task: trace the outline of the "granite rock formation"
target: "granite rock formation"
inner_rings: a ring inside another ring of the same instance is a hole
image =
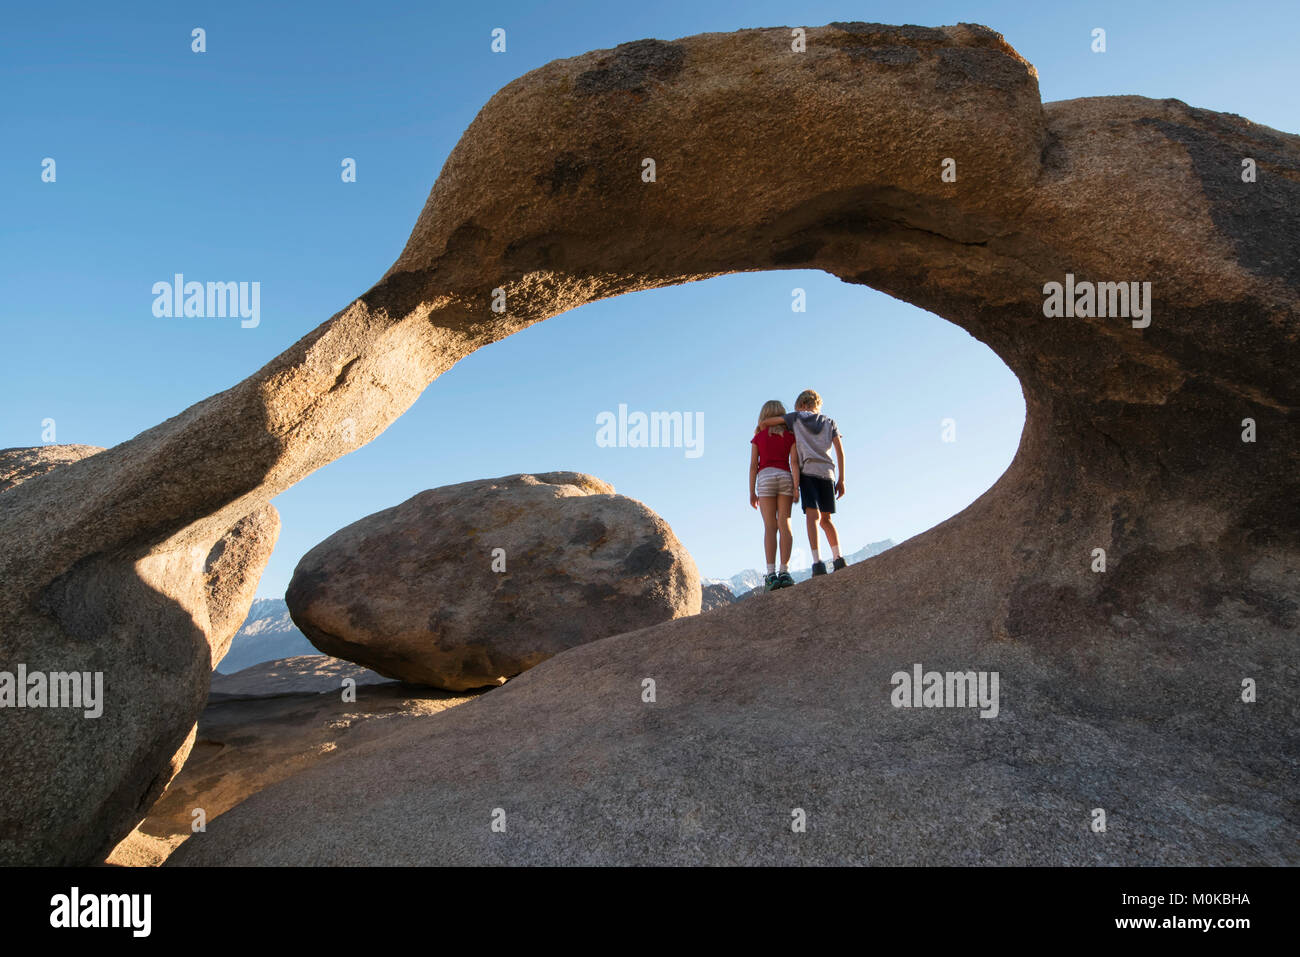
[[[1300,328],[1300,138],[1176,101],[1127,96],[1040,103],[1035,69],[989,28],[838,23],[807,30],[807,52],[792,53],[788,27],[643,41],[552,62],[508,84],[482,109],[448,159],[404,250],[379,284],[244,381],[131,440],[0,494],[0,631],[4,660],[68,665],[136,646],[148,653],[149,677],[132,688],[133,708],[159,707],[147,724],[124,718],[121,766],[85,725],[2,717],[0,847],[6,860],[83,859],[98,838],[126,825],[192,723],[209,674],[197,573],[182,576],[190,549],[204,549],[290,484],[377,435],[441,373],[473,350],[593,299],[747,270],[818,268],[947,317],[993,349],[1020,378],[1027,422],[1015,460],[998,483],[960,515],[861,565],[767,597],[592,643],[558,655],[467,706],[262,791],[179,851],[180,863],[717,862],[1297,863],[1298,329]],[[892,707],[891,676],[916,664],[1001,674],[1000,715]],[[1130,315],[1044,314],[1049,283],[1152,283]],[[489,832],[490,809],[509,805],[511,839]],[[144,662],[116,659],[113,676],[145,675]],[[1105,835],[1089,831],[1090,809],[1108,809]],[[809,813],[807,834],[791,834],[792,807]],[[642,700],[642,681],[656,677],[657,702]],[[642,180],[643,158],[655,159],[653,182]]]
[[[47,547],[56,547],[59,535],[76,535],[63,521],[72,512],[93,526],[111,519],[83,510],[87,502],[111,500],[120,477],[91,468],[95,479],[60,500],[59,493],[40,494],[41,489],[113,453],[87,444],[0,450],[0,525],[9,531],[0,540],[0,560],[8,563],[0,593],[0,669],[17,677],[20,664],[29,672],[102,674],[102,714],[91,719],[78,707],[14,708],[11,703],[0,712],[0,774],[7,783],[0,798],[0,863],[79,864],[98,859],[138,822],[185,762],[195,739],[195,721],[206,697],[208,677],[245,618],[281,527],[277,509],[263,501],[210,540],[206,534],[169,549],[150,550],[137,542],[81,557],[23,605],[8,590],[25,546],[31,565],[40,565]]]

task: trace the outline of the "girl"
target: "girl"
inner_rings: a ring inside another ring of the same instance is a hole
[[[799,499],[799,468],[794,434],[782,423],[762,429],[751,439],[751,459],[749,473],[750,506],[760,509],[765,524],[764,543],[766,561],[765,592],[796,584],[788,571],[788,563],[792,549],[791,508]],[[781,401],[771,400],[763,405],[758,420],[785,415],[786,411]],[[778,528],[780,533],[781,561],[779,575],[775,563]]]

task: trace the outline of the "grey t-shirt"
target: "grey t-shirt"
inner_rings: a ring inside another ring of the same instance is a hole
[[[836,470],[833,455],[833,439],[840,435],[833,420],[821,414],[804,410],[788,413],[784,416],[785,422],[795,435],[801,473],[834,480]]]

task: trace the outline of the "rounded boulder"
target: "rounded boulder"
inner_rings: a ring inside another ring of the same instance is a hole
[[[618,494],[601,480],[581,473],[557,472],[480,480],[432,489],[343,528],[308,552],[297,565],[285,597],[292,619],[319,650],[400,680],[457,691],[498,684],[574,646],[700,612],[701,588],[695,563],[666,522],[643,504]]]

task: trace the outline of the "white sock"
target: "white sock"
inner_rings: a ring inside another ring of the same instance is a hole
[[[838,546],[833,546],[832,551],[833,559],[837,559],[841,558],[840,550]]]
[[[770,574],[775,574],[776,566],[774,562],[770,562],[772,563],[767,563],[767,572],[770,576]]]
[[[819,550],[813,548],[812,553],[813,564],[818,564],[821,560],[819,556]]]
[[[788,565],[786,562],[782,562],[779,571],[783,574],[788,573]]]

